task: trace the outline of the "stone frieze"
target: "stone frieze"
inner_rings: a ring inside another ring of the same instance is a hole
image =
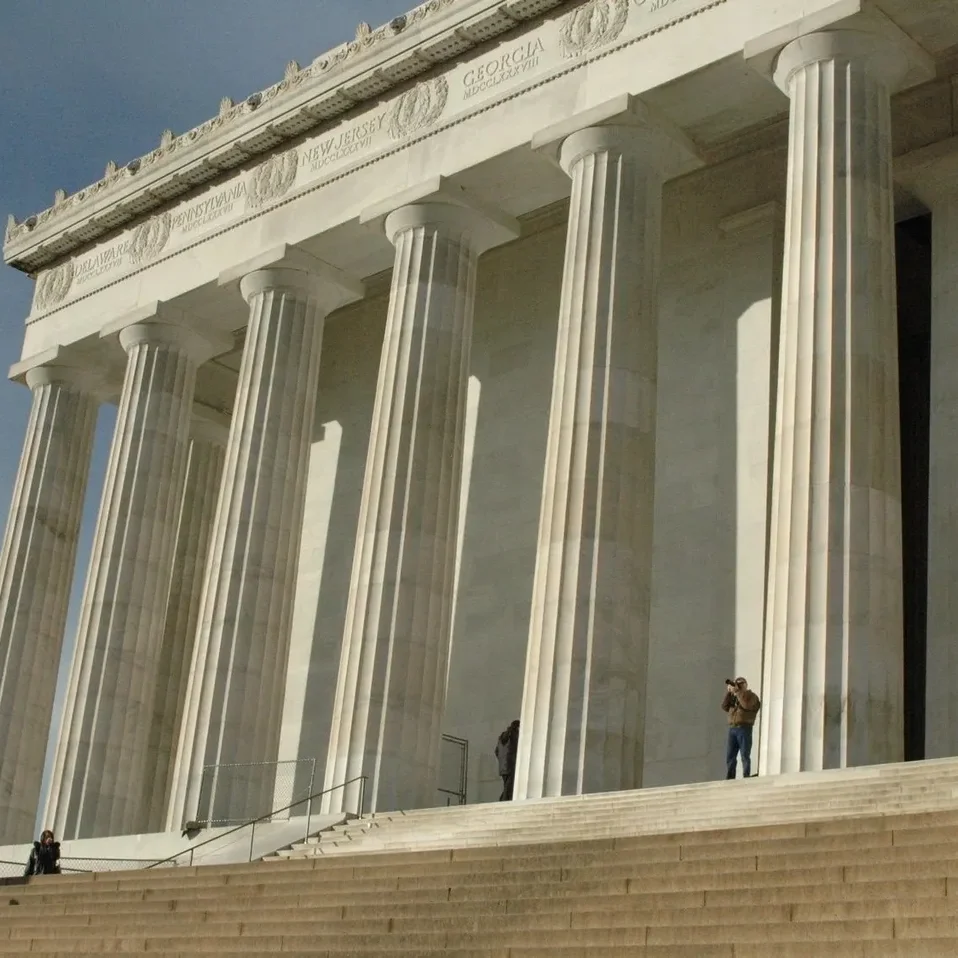
[[[589,0],[584,4],[517,37],[513,37],[438,76],[416,83],[398,96],[324,128],[292,148],[274,153],[252,168],[237,173],[228,180],[193,194],[71,260],[69,275],[62,264],[39,274],[31,318],[36,318],[131,272],[269,209],[274,204],[346,173],[349,169],[454,122],[568,70],[576,60],[586,63],[590,58],[670,26],[726,0]]]
[[[384,44],[407,30],[450,8],[463,0],[427,0],[406,15],[398,17],[374,30],[365,22],[358,24],[355,39],[317,58],[305,69],[294,61],[287,65],[283,80],[237,104],[229,98],[222,99],[218,115],[178,137],[169,130],[164,132],[156,149],[122,167],[110,160],[101,180],[69,196],[59,189],[54,205],[19,222],[12,214],[7,217],[3,246],[14,244],[44,224],[104,196],[141,172],[160,166],[188,148],[240,122],[265,104],[310,84],[322,85],[361,57],[377,51]],[[504,6],[517,3],[545,10],[565,1],[563,0],[506,0]],[[354,105],[355,100],[342,103],[342,111]],[[424,61],[421,69],[431,66]]]

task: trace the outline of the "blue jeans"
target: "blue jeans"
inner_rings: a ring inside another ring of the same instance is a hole
[[[737,757],[741,754],[743,769],[743,776],[748,778],[751,774],[751,751],[753,730],[751,726],[730,726],[728,732],[726,761],[727,763],[727,773],[726,778],[730,780],[736,778]]]

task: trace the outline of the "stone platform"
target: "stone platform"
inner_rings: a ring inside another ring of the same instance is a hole
[[[441,958],[950,958],[958,953],[958,761],[943,761],[605,795],[383,815],[327,834],[320,843],[290,850],[290,860],[6,882],[0,902],[0,954],[148,953],[157,956],[273,954],[336,958],[355,956]]]
[[[958,822],[958,759],[943,760],[782,775],[602,794],[378,814],[336,826],[308,841],[277,852],[276,858],[431,849],[453,849],[696,832],[752,826],[798,825],[843,819],[955,810]]]

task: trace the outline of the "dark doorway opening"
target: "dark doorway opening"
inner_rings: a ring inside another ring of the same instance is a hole
[[[931,308],[932,282],[931,244],[931,216],[922,216],[899,223],[896,232],[901,445],[903,568],[904,757],[906,761],[921,760],[925,753],[925,720],[928,529]]]

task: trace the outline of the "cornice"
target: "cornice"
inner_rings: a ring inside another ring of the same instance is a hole
[[[121,167],[110,161],[101,180],[70,195],[58,189],[52,206],[19,222],[12,215],[8,217],[3,248],[5,262],[32,273],[197,187],[310,130],[339,117],[422,74],[461,55],[570,0],[428,0],[409,12],[373,30],[366,22],[358,25],[355,39],[317,57],[308,67],[290,62],[281,81],[237,104],[225,97],[216,116],[182,135],[165,130],[157,148]]]

